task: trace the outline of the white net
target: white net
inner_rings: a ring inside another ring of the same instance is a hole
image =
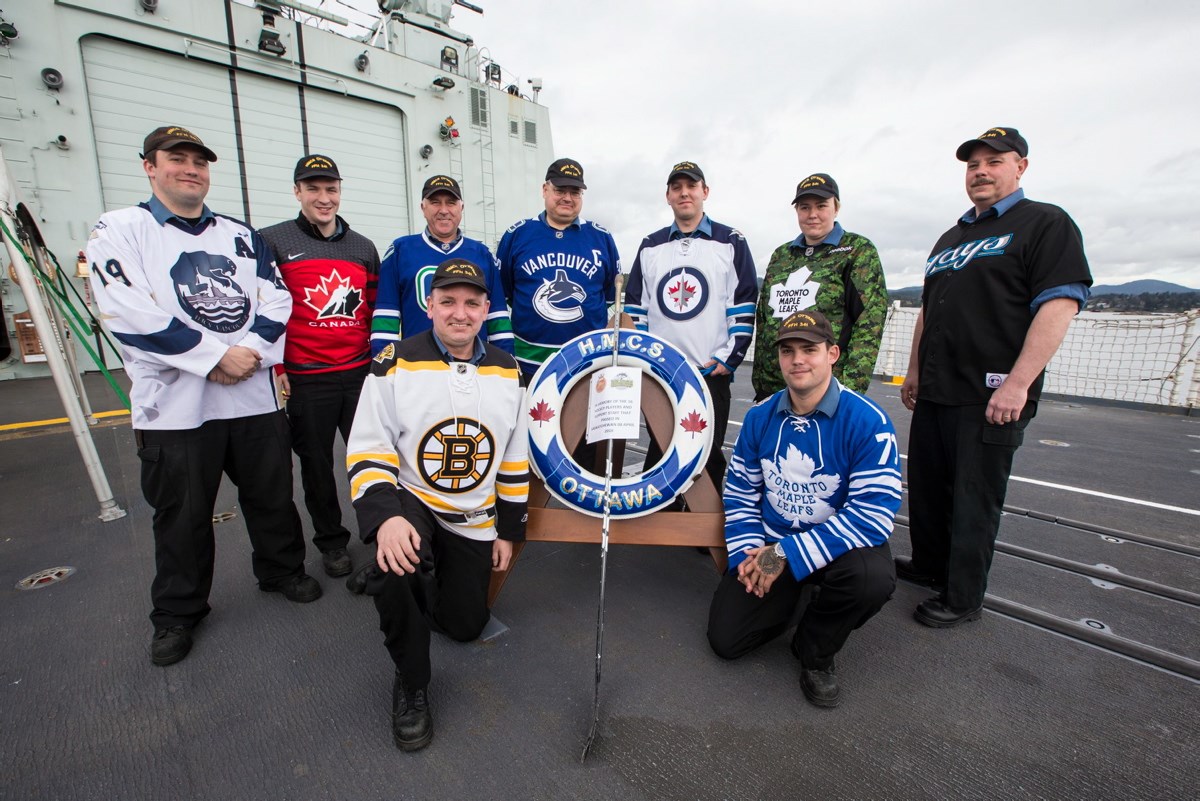
[[[1061,346],[1047,368],[1044,391],[1051,394],[1178,407],[1200,407],[1200,373],[1196,368],[1200,347],[1200,309],[1182,313],[1140,315],[1094,312],[1082,312],[1074,319]],[[894,306],[889,310],[875,371],[877,375],[901,377],[907,372],[913,330],[919,309]]]

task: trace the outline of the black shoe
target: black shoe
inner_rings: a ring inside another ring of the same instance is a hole
[[[944,583],[939,579],[929,574],[914,569],[911,558],[907,557],[895,557],[894,560],[897,577],[908,582],[938,590],[944,589]]]
[[[982,606],[964,610],[957,610],[947,605],[941,596],[936,596],[921,603],[917,606],[914,615],[915,619],[924,625],[936,628],[951,628],[972,621],[979,620],[981,616]]]
[[[408,690],[397,670],[394,682],[392,708],[392,726],[394,743],[402,751],[415,751],[424,748],[431,742],[433,735],[433,724],[427,697],[427,688],[423,687],[415,690]]]
[[[167,666],[178,662],[185,658],[190,651],[193,643],[192,632],[192,626],[184,625],[175,625],[156,630],[152,638],[151,647],[151,662],[157,666]]]
[[[324,570],[327,575],[331,577],[338,577],[345,576],[351,573],[353,569],[353,564],[346,548],[340,548],[328,551],[322,553],[322,561]]]
[[[371,560],[365,563],[351,574],[345,583],[347,590],[351,593],[357,595],[365,594],[368,575],[375,562]]]
[[[800,681],[802,690],[808,701],[816,706],[826,708],[836,707],[840,701],[840,689],[832,663],[827,669],[814,669],[802,668]]]
[[[297,576],[286,579],[276,584],[265,586],[260,584],[260,589],[265,592],[280,592],[290,601],[298,603],[308,603],[316,600],[322,596],[322,590],[320,584],[309,575],[302,573]]]

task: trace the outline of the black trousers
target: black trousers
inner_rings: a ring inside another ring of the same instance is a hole
[[[722,491],[723,483],[727,465],[723,452],[724,441],[727,432],[731,401],[731,391],[732,375],[712,376],[704,376],[712,398],[713,442],[705,468],[719,495]],[[648,467],[652,466],[662,458],[664,452],[651,437],[644,464]]]
[[[346,370],[316,374],[288,373],[292,393],[286,406],[292,432],[292,447],[300,461],[304,501],[314,528],[313,543],[322,553],[347,547],[352,533],[343,525],[338,486],[335,480],[333,453],[335,436],[340,432],[344,443],[348,438],[364,380],[369,370],[369,365]]]
[[[223,472],[237,486],[239,507],[253,547],[252,568],[260,586],[273,586],[302,573],[305,547],[300,519],[292,499],[292,471],[288,423],[282,411],[248,417],[209,421],[191,430],[140,430],[136,432],[143,494],[154,510],[156,575],[151,588],[153,610],[150,616],[156,628],[174,625],[193,625],[208,614],[215,553],[212,515]]]
[[[801,592],[807,584],[820,589],[806,607],[791,642],[791,650],[805,669],[823,669],[829,667],[853,630],[860,627],[878,612],[891,597],[896,584],[895,569],[887,542],[879,546],[851,550],[799,583],[786,568],[762,599],[747,592],[734,573],[725,573],[711,602],[708,626],[709,643],[715,653],[724,659],[736,659],[774,639],[786,630],[801,599]]]
[[[1022,441],[1025,428],[1036,413],[1037,402],[1028,403],[1017,421],[1003,425],[991,425],[985,419],[986,405],[949,406],[918,400],[913,414],[908,445],[908,502],[914,569],[946,580],[945,602],[953,609],[978,608],[983,601],[1013,458]]]
[[[487,596],[491,573],[493,542],[467,539],[444,528],[427,508],[417,502],[406,506],[405,516],[421,537],[418,571],[414,574],[386,572],[372,566],[368,574],[366,592],[374,597],[387,650],[407,686],[413,688],[426,687],[432,677],[429,650],[431,630],[436,630],[457,641],[468,642],[477,639],[490,618]]]

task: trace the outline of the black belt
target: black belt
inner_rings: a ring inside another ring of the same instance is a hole
[[[496,516],[496,510],[494,506],[483,510],[479,510],[473,513],[469,516],[463,513],[449,513],[433,510],[435,515],[443,521],[450,523],[462,525],[477,522],[479,514],[483,514],[487,520],[493,520]]]

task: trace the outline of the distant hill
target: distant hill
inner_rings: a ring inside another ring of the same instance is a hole
[[[1150,293],[1192,293],[1200,291],[1180,285],[1164,281],[1151,279],[1143,279],[1116,285],[1096,285],[1091,288],[1092,297],[1115,294],[1130,295],[1136,295]]]

